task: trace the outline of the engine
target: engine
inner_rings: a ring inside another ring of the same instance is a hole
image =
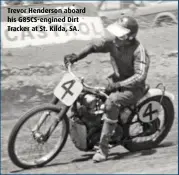
[[[101,119],[102,115],[104,112],[104,102],[99,98],[94,95],[89,94],[85,94],[81,96],[81,97],[77,103],[77,108],[78,114],[81,120],[88,125],[89,125],[96,122],[98,123]]]
[[[96,97],[96,96],[89,94],[87,94],[83,96],[81,102],[81,107],[82,105],[84,109],[85,108],[89,114],[94,115],[102,114],[104,111],[104,104],[101,99]]]
[[[103,100],[99,98],[94,95],[88,94],[81,94],[81,95],[75,105],[76,111],[73,117],[73,121],[72,119],[70,120],[71,126],[70,134],[73,142],[77,148],[84,151],[92,149],[94,145],[98,143],[100,139],[101,131],[103,124],[102,120],[102,116],[104,112],[105,106]],[[119,133],[118,131],[120,128],[120,133],[121,131],[120,127],[116,132]],[[115,134],[114,137],[116,137]]]
[[[101,119],[104,112],[104,102],[99,98],[93,95],[89,94],[81,94],[81,95],[78,100],[74,106],[75,112],[70,121],[71,128],[70,133],[73,142],[78,149],[83,150],[87,150],[92,148],[94,144],[98,142],[99,140],[102,126],[102,122]]]

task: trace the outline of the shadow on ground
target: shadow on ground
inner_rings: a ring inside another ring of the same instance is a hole
[[[177,145],[172,142],[165,142],[161,144],[156,147],[156,148],[148,150],[144,150],[137,152],[129,152],[121,153],[117,152],[111,153],[108,160],[110,161],[111,160],[126,159],[130,158],[129,159],[133,157],[133,156],[137,157],[142,156],[148,156],[156,153],[157,151],[157,149],[168,147],[171,147]],[[92,153],[88,154],[81,155],[83,156],[80,158],[78,158],[68,162],[58,163],[53,163],[49,165],[44,166],[46,167],[50,167],[55,166],[66,165],[74,163],[87,161],[91,159],[92,159],[92,158],[94,154]],[[12,173],[17,173],[25,171],[22,169],[18,170],[16,170],[9,172]],[[32,168],[35,169],[37,168]]]

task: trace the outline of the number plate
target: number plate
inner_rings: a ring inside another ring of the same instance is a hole
[[[61,81],[57,86],[54,91],[54,95],[63,103],[67,106],[71,106],[75,101],[78,97],[82,91],[83,89],[83,85],[70,74],[68,73],[64,75]]]
[[[142,106],[139,112],[139,118],[143,123],[147,123],[151,122],[156,119],[157,119],[162,108],[162,107],[159,102],[155,101],[150,101],[150,102]]]

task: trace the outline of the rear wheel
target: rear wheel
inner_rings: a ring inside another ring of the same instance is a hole
[[[130,119],[129,124],[126,129],[127,133],[129,139],[125,142],[124,143],[124,147],[130,151],[132,152],[137,151],[149,149],[156,147],[168,134],[171,129],[174,119],[174,108],[172,103],[170,99],[169,98],[164,96],[162,101],[161,104],[160,104],[161,96],[156,96],[148,99],[143,102],[139,105],[139,113],[141,111],[146,114],[145,118],[139,117],[139,115],[134,116]],[[160,105],[160,112],[159,110],[157,114],[157,110],[153,109],[152,108],[152,103],[157,105],[157,102],[159,106]],[[145,105],[146,107],[145,111],[142,111]],[[152,120],[152,116],[153,114],[154,118]],[[155,111],[157,115],[154,114]],[[141,120],[142,118],[143,122]]]
[[[67,140],[69,129],[69,122],[66,116],[64,116],[48,139],[45,139],[45,133],[47,133],[48,129],[57,118],[57,116],[63,109],[51,104],[46,104],[48,105],[43,105],[32,109],[21,118],[17,123],[13,129],[10,135],[8,145],[8,150],[9,156],[13,163],[17,166],[25,169],[34,167],[38,167],[42,166],[46,164],[56,157],[58,153],[62,150]],[[40,120],[41,116],[47,113],[48,114],[41,127],[34,133],[34,128]]]

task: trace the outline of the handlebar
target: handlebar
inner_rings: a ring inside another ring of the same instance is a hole
[[[90,86],[85,83],[84,82],[84,78],[80,78],[75,75],[72,71],[71,68],[72,64],[70,64],[72,63],[68,64],[68,71],[76,80],[81,82],[85,88],[89,89],[94,90],[101,95],[107,97],[105,98],[109,98],[109,96],[104,92],[105,88],[103,87],[94,87]]]

